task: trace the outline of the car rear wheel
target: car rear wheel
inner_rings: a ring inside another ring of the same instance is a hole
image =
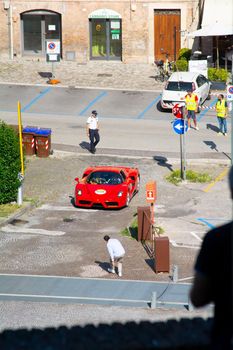
[[[157,107],[158,111],[163,112],[167,111],[162,107],[161,101],[160,100],[157,104]]]

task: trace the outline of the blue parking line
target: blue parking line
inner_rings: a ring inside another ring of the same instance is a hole
[[[199,117],[197,119],[198,122],[202,119],[209,110],[210,109],[205,109],[205,110],[201,112]],[[216,98],[210,103],[209,107],[211,107],[216,104],[217,100],[217,98]]]
[[[208,219],[201,218],[197,218],[197,220],[205,224],[211,229],[215,228],[216,226],[207,221]]]
[[[152,108],[152,107],[161,97],[161,95],[160,95],[150,103],[137,117],[137,119],[142,119],[147,111],[151,108]]]
[[[79,114],[81,116],[83,116],[87,110],[99,100],[107,94],[107,93],[108,92],[104,91],[100,94],[89,103]]]
[[[29,109],[32,105],[40,99],[51,90],[51,87],[48,87],[37,96],[29,103],[24,107],[23,107],[21,111],[24,112]]]

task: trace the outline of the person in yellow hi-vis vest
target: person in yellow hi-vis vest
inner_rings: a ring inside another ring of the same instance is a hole
[[[219,130],[218,134],[222,134],[225,136],[227,136],[227,120],[226,120],[228,112],[227,103],[222,94],[219,94],[218,96],[218,100],[215,106],[217,117],[219,124]]]
[[[188,90],[186,95],[184,98],[186,105],[187,114],[188,124],[188,130],[190,130],[191,126],[191,119],[193,119],[194,127],[197,130],[199,130],[198,125],[197,127],[196,113],[198,109],[198,99],[197,95],[192,92],[192,90]]]

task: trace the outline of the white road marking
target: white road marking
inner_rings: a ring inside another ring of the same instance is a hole
[[[178,281],[183,281],[195,278],[192,276],[190,277],[189,277],[178,279]]]
[[[42,235],[53,236],[61,236],[66,234],[66,232],[62,231],[51,231],[43,229],[34,228],[16,227],[12,225],[8,225],[4,227],[3,226],[0,230],[3,232],[10,233],[25,233]]]
[[[147,303],[151,301],[149,300],[139,300],[127,299],[109,298],[91,297],[79,296],[81,297],[73,296],[65,296],[47,295],[43,295],[37,294],[39,295],[31,294],[16,294],[0,293],[0,296],[20,297],[42,298],[47,298],[62,299],[66,299],[85,300],[90,300],[109,301],[119,301],[140,303],[141,302],[145,302]]]
[[[45,204],[40,207],[36,208],[40,210],[45,210],[62,211],[73,211],[78,212],[76,211],[83,212],[95,212],[99,210],[95,209],[91,209],[81,208],[76,208],[71,205],[72,206],[54,206],[47,204]]]
[[[65,276],[41,275],[33,274],[35,275],[26,274],[28,275],[22,274],[12,274],[14,273],[8,274],[4,273],[0,273],[0,278],[1,276],[16,277],[25,277],[40,278],[44,279],[46,278],[59,279],[57,278],[64,279],[68,279],[85,280],[89,280],[94,281],[92,280],[104,281],[108,281],[120,283],[129,282],[133,282],[139,284],[150,283],[159,284],[163,284],[167,285],[169,283],[164,281],[156,282],[153,280],[134,280],[120,279],[110,280],[106,278],[98,278],[96,279],[92,277],[84,277],[86,278],[79,277]],[[189,283],[183,283],[186,285]]]
[[[204,241],[194,232],[190,232],[191,235],[201,242]]]
[[[150,300],[139,300],[129,299],[109,298],[89,297],[80,296],[82,297],[73,296],[60,296],[48,295],[20,294],[12,294],[0,293],[0,298],[1,296],[10,297],[17,297],[38,298],[58,299],[79,300],[100,301],[125,302],[134,303],[149,303],[152,301]],[[187,303],[188,302],[183,302],[161,301],[157,300],[157,303],[163,304],[180,305],[186,305]]]

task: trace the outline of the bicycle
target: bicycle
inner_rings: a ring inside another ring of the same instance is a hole
[[[162,82],[163,82],[169,78],[172,73],[172,62],[170,62],[167,60],[166,60],[165,64],[163,60],[159,60],[154,62],[157,67],[160,73],[155,76],[155,80]]]

